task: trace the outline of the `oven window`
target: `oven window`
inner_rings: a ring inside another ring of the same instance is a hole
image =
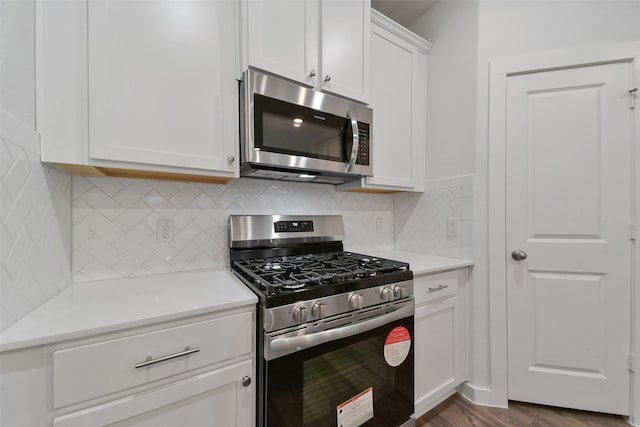
[[[373,337],[303,362],[303,426],[327,425],[323,420],[326,414],[336,410],[332,396],[354,396],[370,387],[378,394],[386,395],[393,392],[393,370],[385,363],[383,358],[369,356],[378,350],[379,340]]]
[[[413,316],[355,336],[324,344],[267,362],[267,426],[280,426],[331,427],[337,426],[337,406],[345,402],[370,388],[373,390],[373,406],[374,418],[361,425],[368,427],[386,427],[397,426],[408,420],[414,409],[413,350],[413,345],[408,356],[400,365],[393,367],[386,362],[384,355],[384,346],[387,335],[395,326],[405,326],[413,337]]]
[[[351,132],[347,127],[347,120],[344,118],[257,94],[254,96],[255,126],[255,147],[266,151],[278,153],[296,155],[341,162],[346,162],[346,153],[344,145],[344,132]]]

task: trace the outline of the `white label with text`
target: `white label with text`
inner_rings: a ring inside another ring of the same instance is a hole
[[[359,427],[369,420],[373,418],[374,414],[373,405],[373,388],[369,386],[369,388],[348,400],[337,406],[337,423],[338,427]]]

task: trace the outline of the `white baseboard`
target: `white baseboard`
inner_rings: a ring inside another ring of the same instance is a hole
[[[508,408],[508,401],[497,396],[495,394],[490,388],[478,387],[466,382],[458,386],[458,392],[465,398],[475,404],[494,407],[504,408]]]

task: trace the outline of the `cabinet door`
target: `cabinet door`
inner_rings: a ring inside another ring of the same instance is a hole
[[[235,4],[231,1],[186,1],[104,0],[88,2],[89,100],[89,154],[90,158],[231,172],[237,171],[237,162],[227,160],[237,156],[237,83],[235,79]]]
[[[320,86],[322,90],[368,103],[370,95],[370,30],[371,4],[370,0],[321,0],[320,6],[321,12],[321,44],[320,51],[322,75],[320,77]]]
[[[426,118],[425,108],[426,102],[425,86],[426,78],[426,55],[422,53],[412,44],[381,27],[374,25],[372,35],[372,88],[371,105],[375,112],[372,135],[373,143],[372,156],[373,176],[365,180],[367,184],[397,187],[420,191],[424,190],[424,176],[426,135],[423,131]]]
[[[247,387],[242,385],[242,378],[251,376],[252,362],[248,360],[238,364],[192,377],[152,391],[138,394],[59,417],[53,420],[53,427],[117,426],[122,427],[156,427],[199,426],[252,427],[254,421],[253,412],[253,384]]]
[[[248,0],[242,4],[246,7],[246,29],[245,34],[248,59],[248,65],[285,77],[306,85],[314,86],[317,80],[318,66],[318,5],[317,0],[275,0],[271,1],[259,0]]]
[[[464,316],[459,297],[455,296],[441,301],[418,307],[415,314],[415,329],[414,333],[416,337],[415,358],[415,411],[417,418],[432,408],[444,398],[455,391],[455,387],[466,378],[465,359],[466,351],[463,325]]]

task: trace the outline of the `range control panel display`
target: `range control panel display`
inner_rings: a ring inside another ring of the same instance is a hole
[[[279,221],[274,223],[274,230],[276,233],[287,232],[313,232],[314,230],[313,221]]]

